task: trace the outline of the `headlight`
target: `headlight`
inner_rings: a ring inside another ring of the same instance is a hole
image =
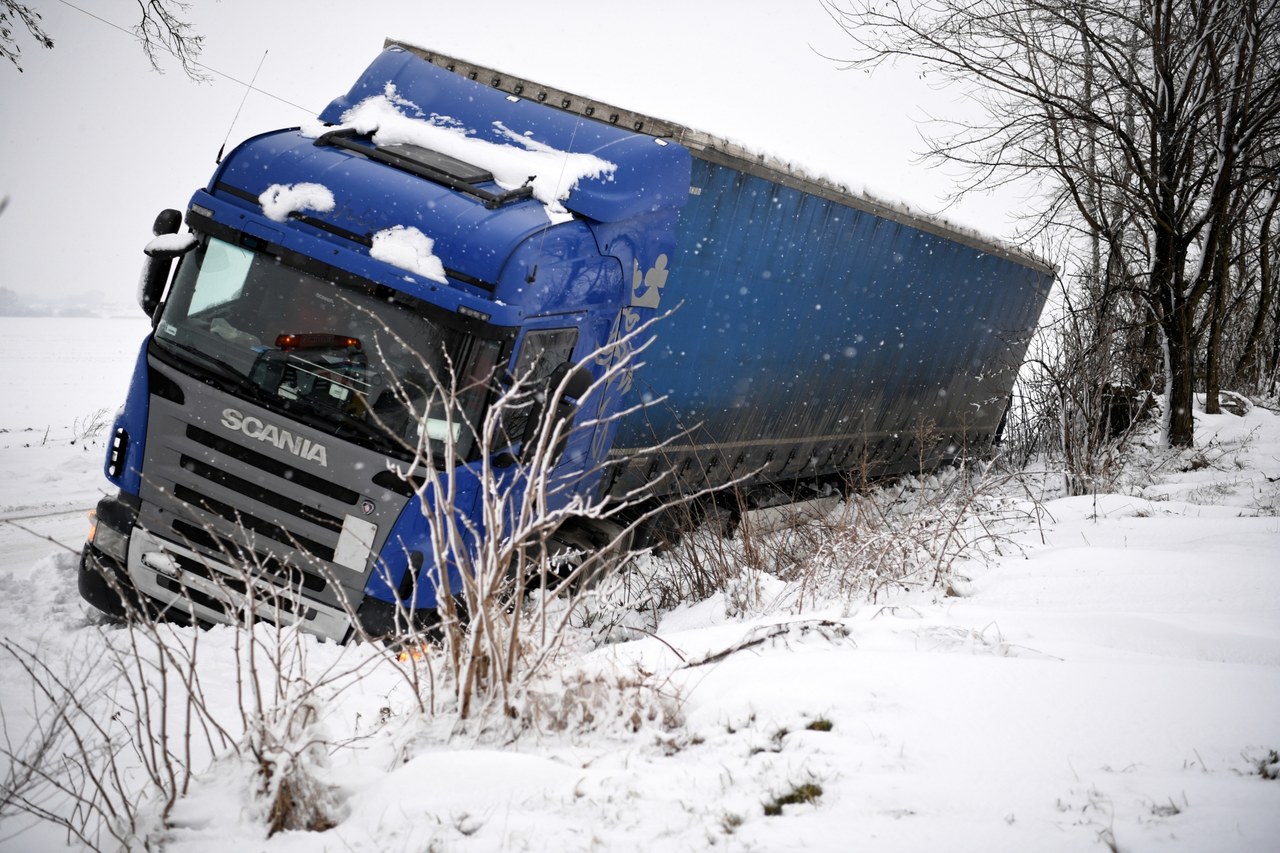
[[[127,562],[129,534],[118,531],[103,523],[102,519],[98,516],[90,531],[89,541],[98,550],[122,563]]]

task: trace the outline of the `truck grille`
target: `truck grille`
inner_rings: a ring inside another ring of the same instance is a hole
[[[183,485],[177,485],[174,490],[174,495],[182,502],[218,516],[246,531],[259,534],[325,561],[331,561],[334,556],[334,549],[314,540],[292,532],[287,528],[256,517],[230,504],[219,501],[206,496],[201,492]]]
[[[408,501],[408,495],[374,482],[385,479],[386,458],[238,399],[153,360],[152,369],[181,387],[181,395],[151,396],[138,523],[169,559],[177,561],[175,572],[158,571],[142,552],[130,560],[130,572],[145,575],[148,587],[164,591],[167,602],[196,612],[202,618],[221,613],[223,622],[236,617],[251,594],[261,604],[256,613],[278,613],[281,621],[309,620],[318,609],[330,625],[332,614],[360,604],[367,580],[391,527]],[[220,422],[230,407],[327,446],[327,468],[298,458],[283,447],[246,436]],[[349,530],[376,528],[372,542],[352,547]]]
[[[254,483],[239,478],[220,469],[183,455],[180,462],[183,468],[208,481],[237,492],[251,499],[268,505],[309,522],[337,531],[342,528],[342,521],[335,516],[318,510]]]
[[[193,425],[188,425],[186,431],[187,437],[223,456],[242,462],[246,465],[296,483],[306,489],[328,497],[343,504],[354,505],[360,497],[360,493],[261,453]]]

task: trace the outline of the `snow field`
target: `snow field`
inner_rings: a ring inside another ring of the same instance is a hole
[[[268,838],[250,761],[198,730],[192,740],[194,780],[162,835],[167,850],[676,850],[1079,851],[1271,851],[1280,839],[1280,783],[1257,772],[1280,736],[1280,416],[1257,407],[1245,415],[1198,416],[1199,459],[1136,454],[1124,494],[1046,500],[991,562],[961,564],[963,598],[932,588],[866,601],[829,601],[795,611],[785,583],[766,574],[757,605],[732,617],[723,593],[662,613],[656,635],[594,648],[583,640],[530,693],[523,733],[498,739],[458,723],[440,686],[435,716],[419,712],[407,668],[364,646],[339,647],[306,637],[284,647],[313,688],[319,716],[300,734],[320,746],[305,758],[334,826],[322,832],[286,831]],[[6,409],[0,440],[0,520],[0,548],[0,625],[4,636],[86,687],[102,685],[96,708],[129,707],[104,653],[127,638],[78,600],[74,556],[86,531],[83,514],[107,486],[100,473],[105,432],[72,443],[77,419],[120,402],[143,325],[121,321],[5,320],[5,355],[23,410]],[[171,630],[173,649],[199,647],[197,668],[209,712],[241,743],[247,662],[237,630]],[[0,654],[0,699],[6,731],[17,745],[33,727],[31,686],[13,656]],[[63,850],[65,834],[7,810],[0,815],[0,851]],[[294,708],[301,680],[286,680],[280,693],[264,669],[263,699]],[[822,793],[768,817],[764,806],[809,787]],[[41,342],[56,338],[63,348],[51,364],[36,357]],[[177,702],[168,711],[173,732],[183,731],[185,709]]]

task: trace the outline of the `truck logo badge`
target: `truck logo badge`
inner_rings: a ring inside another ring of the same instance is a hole
[[[375,504],[370,500],[364,500],[361,505],[361,510],[364,515],[369,515],[373,513],[375,509]]]
[[[630,306],[644,308],[656,308],[660,305],[661,291],[665,287],[669,274],[668,265],[668,256],[664,253],[658,255],[653,266],[642,275],[639,260],[634,260]]]
[[[286,450],[299,458],[327,467],[327,452],[325,446],[252,416],[246,416],[234,409],[228,408],[223,410],[221,422],[226,428],[240,432],[249,438],[272,444],[278,449]]]

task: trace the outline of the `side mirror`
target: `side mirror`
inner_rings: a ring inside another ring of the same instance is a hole
[[[556,424],[563,424],[555,447],[551,449],[550,462],[555,464],[563,452],[577,408],[577,401],[588,392],[594,381],[589,372],[566,361],[554,370],[547,378],[529,413],[521,443],[521,456],[524,461],[528,461],[532,450],[538,442],[540,430],[545,427],[553,430]],[[547,408],[554,404],[554,417],[548,421]],[[549,398],[558,390],[562,390],[560,398],[554,401]]]
[[[182,214],[176,210],[166,209],[158,215],[153,226],[154,239],[143,249],[146,257],[138,289],[138,302],[148,317],[154,316],[170,272],[173,260],[187,253],[197,242],[193,234],[177,234],[182,222]]]
[[[564,383],[564,393],[560,405],[565,405],[569,399],[580,400],[590,389],[595,379],[585,368],[570,366],[567,361],[564,366],[566,369],[563,374],[557,371],[558,376],[553,376],[553,388],[557,386],[561,377],[568,373],[568,379]]]

